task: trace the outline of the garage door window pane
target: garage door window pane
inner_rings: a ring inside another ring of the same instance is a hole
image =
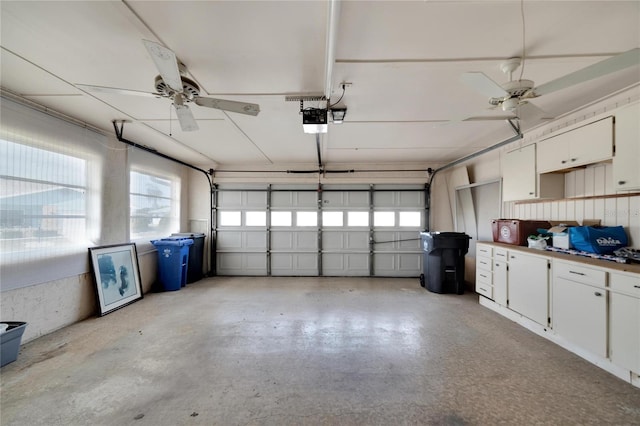
[[[308,226],[313,227],[317,226],[317,212],[296,212],[296,225],[300,227]]]
[[[322,212],[323,226],[328,227],[334,226],[335,227],[339,227],[343,226],[343,212]]]
[[[404,227],[420,227],[421,223],[421,212],[400,212],[399,221],[399,226]]]
[[[266,212],[262,211],[247,211],[245,218],[245,226],[255,226],[262,227],[266,226]]]
[[[374,226],[379,227],[391,227],[395,226],[395,212],[374,212]]]
[[[369,212],[348,212],[347,217],[347,222],[348,226],[355,227],[359,226],[361,227],[365,227],[369,226]]]
[[[241,226],[241,213],[238,211],[221,211],[220,214],[220,226]]]
[[[282,212],[271,212],[271,226],[292,226],[292,216],[291,212],[284,211]]]

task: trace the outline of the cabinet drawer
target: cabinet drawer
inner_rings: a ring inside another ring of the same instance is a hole
[[[580,283],[603,287],[606,285],[606,272],[603,270],[598,270],[583,266],[581,264],[560,262],[554,261],[554,276],[560,277]]]
[[[493,287],[490,285],[477,281],[476,284],[476,291],[477,293],[486,297],[490,299],[493,299]]]
[[[501,248],[496,248],[494,251],[494,260],[503,261],[507,261],[508,251],[507,249]]]
[[[493,254],[493,247],[485,245],[478,244],[476,247],[476,256],[482,256],[491,258]]]
[[[492,271],[492,262],[491,258],[482,256],[483,257],[479,256],[476,259],[476,267],[483,270],[488,271]]]
[[[614,273],[610,273],[610,290],[619,293],[631,296],[640,299],[640,275],[636,276],[619,274]]]
[[[476,273],[476,281],[477,283],[481,282],[486,284],[489,285],[493,285],[493,276],[492,272],[487,271],[483,270],[477,270]]]

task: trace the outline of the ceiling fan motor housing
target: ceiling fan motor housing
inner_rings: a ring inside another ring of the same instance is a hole
[[[183,97],[185,102],[190,102],[200,95],[200,91],[199,86],[192,80],[182,75],[181,78],[183,89]],[[168,86],[159,74],[155,79],[155,87],[157,92],[163,96],[171,98],[175,95],[175,91]]]

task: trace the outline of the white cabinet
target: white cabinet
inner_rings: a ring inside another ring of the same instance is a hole
[[[577,263],[554,261],[553,266],[552,295],[552,310],[551,321],[554,331],[564,339],[589,352],[604,358],[607,357],[607,317],[606,272],[600,269],[592,269]]]
[[[617,191],[636,190],[640,190],[640,104],[636,104],[616,112],[615,119],[615,154],[613,160],[613,170],[614,186]]]
[[[563,170],[611,159],[613,155],[613,117],[607,117],[541,141],[537,143],[537,173],[545,173]]]
[[[508,308],[544,326],[548,325],[548,280],[549,262],[547,258],[514,251],[509,251],[508,260],[508,271],[507,275],[508,287]]]
[[[502,187],[502,191],[503,201],[510,201],[541,198],[562,198],[564,195],[564,177],[561,175],[537,175],[536,164],[536,145],[532,144],[506,153],[502,158],[502,170],[503,174]]]
[[[494,301],[502,306],[507,306],[508,294],[508,286],[507,275],[508,267],[507,262],[498,260],[494,260],[493,267],[494,300]]]
[[[492,263],[493,247],[479,243],[476,246],[476,291],[477,293],[490,299],[493,299],[493,282]]]
[[[636,275],[611,272],[609,276],[610,292],[610,321],[609,325],[610,339],[610,360],[615,364],[640,374],[640,276]]]

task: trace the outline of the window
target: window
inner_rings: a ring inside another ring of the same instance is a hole
[[[0,236],[0,254],[34,252],[33,251],[58,253],[68,247],[88,244],[87,225],[87,160],[81,158],[0,139]]]
[[[374,212],[374,226],[379,227],[391,227],[395,226],[395,212]]]
[[[336,226],[340,227],[343,226],[343,212],[339,212],[323,211],[322,214],[323,226]]]
[[[220,211],[219,214],[219,226],[241,226],[241,211]]]
[[[249,227],[254,226],[258,227],[262,227],[266,226],[266,211],[247,211],[245,214],[245,225]]]
[[[365,227],[369,226],[369,212],[354,212],[352,211],[347,213],[347,225],[354,227]]]
[[[138,171],[130,171],[130,234],[132,239],[146,237],[165,237],[178,230],[179,219],[178,214],[180,201],[179,196],[179,180],[162,177]]]
[[[289,211],[271,211],[271,226],[292,226],[292,213]]]
[[[317,221],[318,217],[317,212],[307,212],[301,211],[296,213],[296,225],[300,227],[306,227],[304,226],[313,227],[317,226]]]
[[[421,212],[400,212],[399,217],[399,226],[404,227],[421,227]]]

